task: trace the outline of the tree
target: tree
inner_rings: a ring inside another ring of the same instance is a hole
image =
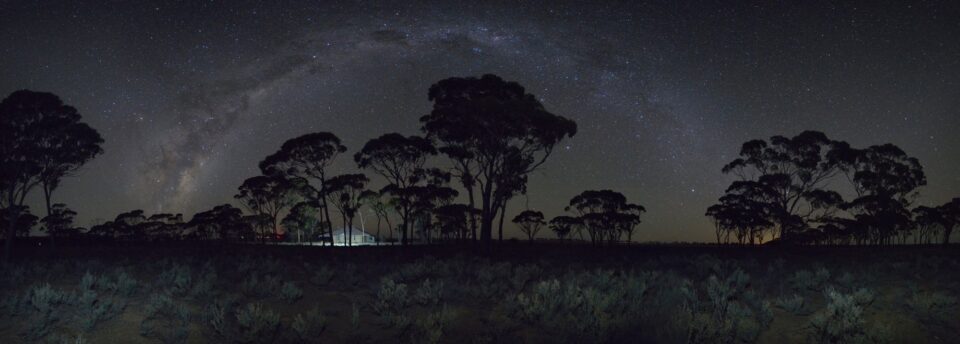
[[[839,165],[836,156],[836,148],[846,146],[846,143],[830,140],[823,133],[815,131],[805,131],[794,137],[772,136],[768,142],[763,140],[752,140],[743,144],[738,158],[723,167],[723,173],[732,173],[740,179],[736,182],[756,182],[749,187],[769,189],[761,193],[766,198],[753,201],[768,203],[773,237],[777,238],[785,233],[798,233],[810,227],[812,223],[822,223],[840,203],[832,202],[840,198],[835,192],[822,190],[828,180],[839,172]]]
[[[195,214],[187,225],[195,228],[196,236],[201,239],[216,236],[221,242],[228,242],[234,240],[242,240],[245,235],[252,236],[244,230],[248,228],[243,222],[242,210],[229,204],[221,204],[209,210]]]
[[[320,221],[319,216],[321,216],[318,205],[316,201],[303,201],[294,205],[282,221],[286,233],[293,231],[297,233],[296,238],[296,242],[301,243],[305,237],[310,241],[315,238]]]
[[[951,201],[938,207],[938,211],[942,214],[940,225],[943,230],[943,236],[942,243],[945,245],[949,244],[950,237],[952,232],[959,223],[960,225],[960,198],[953,198]]]
[[[610,190],[587,190],[572,198],[566,210],[575,210],[579,215],[579,220],[588,231],[592,243],[596,244],[603,241],[615,242],[620,240],[622,234],[627,233],[628,241],[632,239],[632,234],[636,225],[640,223],[639,217],[646,209],[640,205],[628,203],[625,196],[621,193]]]
[[[377,218],[377,230],[376,234],[378,246],[381,240],[380,230],[381,226],[381,221],[386,221],[388,229],[392,235],[393,227],[390,221],[389,212],[392,208],[389,200],[385,200],[385,195],[379,192],[371,190],[367,190],[362,193],[360,197],[362,201],[367,207],[368,209],[372,210]]]
[[[58,203],[50,206],[50,214],[44,217],[41,221],[45,230],[51,238],[54,238],[70,236],[77,233],[73,225],[77,213],[67,207],[66,204]]]
[[[461,240],[476,239],[472,237],[471,223],[475,223],[480,211],[465,204],[446,204],[438,207],[434,209],[433,214],[439,224],[441,235],[447,239]]]
[[[917,159],[909,156],[898,147],[892,144],[870,146],[862,150],[842,147],[836,155],[841,170],[851,182],[857,197],[842,206],[854,215],[860,224],[860,228],[868,232],[860,237],[875,244],[887,243],[900,232],[907,231],[912,228],[909,208],[918,195],[917,189],[927,183],[922,167]]]
[[[313,191],[309,198],[317,201],[321,205],[323,217],[319,223],[326,226],[328,235],[332,240],[332,230],[329,209],[325,195],[327,194],[327,169],[339,154],[344,153],[347,148],[343,145],[338,137],[328,132],[318,132],[305,135],[286,141],[279,150],[260,163],[260,167],[264,174],[280,173],[289,177],[298,177],[307,181],[306,186]]]
[[[304,191],[303,181],[299,179],[289,179],[279,174],[273,174],[247,178],[239,188],[239,192],[235,197],[252,212],[265,215],[269,218],[271,227],[275,236],[279,236],[278,217],[281,212],[296,203],[299,197]],[[266,234],[261,231],[261,235]]]
[[[562,241],[576,229],[583,225],[581,220],[575,217],[560,215],[562,216],[557,216],[552,219],[549,224],[552,231],[554,231],[558,238]]]
[[[20,210],[24,210],[24,200],[34,187],[42,184],[49,204],[49,195],[59,184],[60,178],[75,170],[101,152],[99,145],[103,141],[96,132],[80,121],[81,117],[75,108],[65,105],[55,94],[20,90],[12,93],[0,103],[0,146],[0,207],[9,210],[3,262],[8,262]]]
[[[440,81],[430,87],[428,97],[434,104],[431,113],[421,118],[422,130],[430,140],[437,142],[441,152],[451,159],[455,173],[468,193],[469,206],[475,207],[475,192],[479,191],[481,216],[480,239],[488,243],[492,238],[493,221],[517,188],[518,176],[525,176],[543,164],[550,155],[554,146],[564,138],[574,136],[577,128],[574,121],[548,112],[535,96],[529,93],[516,82],[508,82],[497,76],[488,74],[481,77],[451,78]]]
[[[520,227],[521,231],[527,235],[530,243],[532,243],[536,235],[546,223],[544,220],[544,216],[542,212],[530,210],[525,210],[514,217],[512,221]]]
[[[338,209],[342,216],[344,228],[348,246],[352,246],[352,237],[353,221],[362,203],[361,194],[365,191],[365,187],[369,180],[364,174],[345,174],[330,178],[327,182],[326,196],[329,200]]]
[[[401,221],[401,241],[405,246],[408,242],[408,236],[414,208],[413,196],[409,188],[416,186],[424,182],[426,171],[424,166],[428,157],[435,155],[436,151],[430,141],[417,136],[411,136],[407,137],[396,133],[389,133],[368,141],[359,152],[355,154],[354,159],[360,168],[370,169],[387,180],[388,184],[381,192],[392,195],[396,209]]]
[[[3,230],[8,231],[12,231],[18,237],[24,237],[29,236],[30,230],[36,226],[38,221],[38,217],[30,213],[29,207],[23,206],[23,208],[17,209],[12,209],[6,208],[0,209],[0,220],[3,220]],[[12,227],[8,227],[11,223],[10,219],[16,216],[16,218],[12,223]]]

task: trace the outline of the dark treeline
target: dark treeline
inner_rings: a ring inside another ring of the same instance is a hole
[[[52,94],[22,90],[12,93],[0,105],[0,212],[7,259],[13,239],[38,227],[52,238],[81,237],[109,240],[158,241],[194,240],[228,242],[282,240],[334,244],[334,221],[342,224],[345,245],[352,245],[354,224],[363,208],[376,215],[375,236],[379,242],[422,243],[502,240],[508,201],[527,192],[528,175],[546,162],[557,144],[577,134],[576,122],[551,113],[520,85],[490,74],[481,77],[449,78],[433,84],[427,93],[434,109],[420,119],[422,136],[388,133],[367,141],[352,157],[359,170],[335,175],[329,167],[349,150],[333,132],[315,132],[292,138],[258,164],[261,174],[244,180],[234,198],[241,207],[226,203],[198,213],[187,221],[182,214],[145,214],[141,209],[123,213],[112,220],[86,229],[74,226],[75,213],[64,204],[52,202],[53,194],[63,179],[103,152],[101,135],[81,121],[79,113]],[[938,207],[914,207],[918,188],[927,183],[920,163],[892,144],[858,149],[809,130],[791,138],[779,136],[744,143],[739,158],[723,167],[723,172],[739,177],[707,214],[716,223],[716,243],[752,244],[770,241],[811,244],[874,244],[947,242],[960,217],[960,198]],[[645,207],[628,202],[624,194],[611,190],[587,190],[571,199],[563,214],[546,221],[542,212],[526,208],[511,220],[532,241],[546,227],[562,240],[576,239],[597,244],[631,241]],[[40,219],[23,202],[33,189],[42,190],[46,211]],[[826,184],[844,180],[849,190],[827,189]],[[370,178],[376,178],[383,187],[373,188]]]
[[[960,197],[937,207],[914,206],[921,187],[927,184],[920,162],[893,144],[876,145],[861,149],[851,147],[848,143],[830,139],[822,132],[806,131],[794,137],[773,136],[769,141],[753,140],[743,144],[738,158],[723,167],[723,172],[735,175],[737,179],[728,188],[717,204],[708,208],[706,215],[714,220],[717,243],[756,244],[768,238],[780,242],[831,245],[868,245],[948,243],[952,231],[960,221]]]

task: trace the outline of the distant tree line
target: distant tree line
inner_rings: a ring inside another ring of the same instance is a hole
[[[919,188],[927,182],[920,162],[893,144],[876,145],[861,149],[851,147],[848,143],[830,139],[822,132],[806,131],[794,137],[774,136],[768,140],[752,140],[744,143],[737,158],[723,167],[722,171],[737,177],[717,203],[707,209],[706,215],[714,220],[716,243],[754,244],[769,241],[801,244],[844,245],[853,244],[862,245],[915,244],[937,242],[948,243],[951,232],[960,221],[960,197],[936,207],[915,206]]]

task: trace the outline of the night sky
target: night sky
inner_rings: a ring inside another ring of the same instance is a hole
[[[513,199],[510,213],[528,207],[556,216],[571,197],[585,189],[615,188],[649,209],[635,239],[711,241],[713,228],[703,211],[719,197],[731,179],[719,170],[735,156],[744,141],[814,129],[858,147],[891,142],[921,160],[929,182],[921,191],[920,204],[938,204],[960,195],[960,15],[957,2],[891,2],[877,7],[812,1],[738,1],[736,7],[685,1],[641,2],[588,2],[488,1],[416,3],[348,2],[151,2],[147,1],[33,2],[0,1],[0,95],[20,89],[53,92],[75,107],[105,139],[104,152],[61,187],[54,197],[79,212],[80,225],[89,226],[133,209],[191,214],[232,200],[241,181],[259,173],[256,164],[290,138],[314,131],[331,131],[350,149],[332,170],[333,174],[356,172],[351,155],[369,139],[388,132],[419,134],[418,118],[430,111],[427,87],[443,78],[493,73],[526,86],[551,112],[576,120],[580,130],[573,139],[563,142],[542,170],[532,174],[528,196]]]

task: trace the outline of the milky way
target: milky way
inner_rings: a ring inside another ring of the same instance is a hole
[[[0,93],[24,88],[57,93],[105,137],[105,153],[64,185],[55,197],[78,210],[84,226],[132,209],[190,214],[230,200],[241,180],[257,174],[256,163],[287,139],[312,131],[332,131],[353,151],[371,138],[387,132],[418,133],[418,118],[430,110],[425,92],[432,83],[447,77],[493,73],[525,85],[552,112],[577,120],[580,130],[531,178],[530,193],[511,202],[512,211],[528,207],[558,215],[569,198],[586,188],[615,188],[648,208],[640,240],[709,240],[712,231],[702,212],[720,195],[730,179],[719,171],[745,140],[814,129],[859,146],[891,141],[922,160],[929,178],[921,203],[937,203],[960,194],[958,120],[960,60],[960,11],[951,3],[865,7],[812,4],[720,5],[628,2],[590,6],[586,2],[406,3],[324,2],[320,4],[101,2],[44,5],[10,2],[0,4]],[[336,173],[350,173],[356,169],[346,154],[334,167]]]

